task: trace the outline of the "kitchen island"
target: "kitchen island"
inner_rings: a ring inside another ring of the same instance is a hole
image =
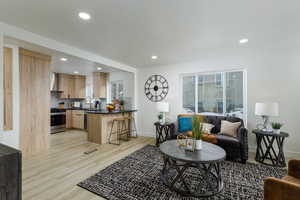
[[[108,140],[111,129],[113,119],[119,118],[122,117],[131,117],[133,113],[137,111],[138,110],[129,110],[115,111],[109,112],[105,110],[104,111],[100,110],[94,111],[96,110],[92,111],[86,111],[87,115],[87,125],[88,137],[88,141],[91,142],[99,144],[104,144],[108,143]]]

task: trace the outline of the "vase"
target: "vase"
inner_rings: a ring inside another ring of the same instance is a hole
[[[280,129],[273,129],[273,133],[278,134],[280,134]]]
[[[196,140],[195,149],[197,150],[201,150],[202,148],[202,140]]]

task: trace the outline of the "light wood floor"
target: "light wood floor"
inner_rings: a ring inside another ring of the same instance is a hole
[[[72,130],[62,133],[51,135],[50,149],[46,152],[40,154],[23,161],[23,200],[97,200],[102,198],[75,185],[86,178],[87,178],[120,159],[139,149],[148,144],[154,144],[154,139],[146,137],[139,137],[123,143],[119,146],[106,144],[104,145],[99,145],[87,142],[86,133],[82,131]],[[85,151],[90,150],[96,148],[99,150],[89,155],[84,154]]]
[[[86,133],[82,131],[74,130],[51,135],[50,149],[46,152],[42,153],[23,161],[23,200],[98,200],[102,198],[75,185],[115,162],[120,159],[139,149],[148,144],[155,144],[154,138],[144,137],[139,137],[123,143],[119,146],[107,144],[103,145],[98,145],[93,143],[87,142]],[[84,152],[96,148],[99,150],[89,155],[85,155]],[[254,153],[249,153],[249,158],[248,162],[254,162]]]

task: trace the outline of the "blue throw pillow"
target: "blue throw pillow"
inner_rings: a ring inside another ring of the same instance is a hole
[[[190,117],[179,117],[178,121],[179,125],[178,127],[179,129],[178,131],[181,133],[188,131],[192,131],[192,118]]]

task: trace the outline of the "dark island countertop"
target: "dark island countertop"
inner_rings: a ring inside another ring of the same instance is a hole
[[[132,110],[117,110],[110,112],[106,110],[91,110],[85,112],[88,114],[117,114],[126,113],[133,112],[137,112],[137,110],[130,109]]]

